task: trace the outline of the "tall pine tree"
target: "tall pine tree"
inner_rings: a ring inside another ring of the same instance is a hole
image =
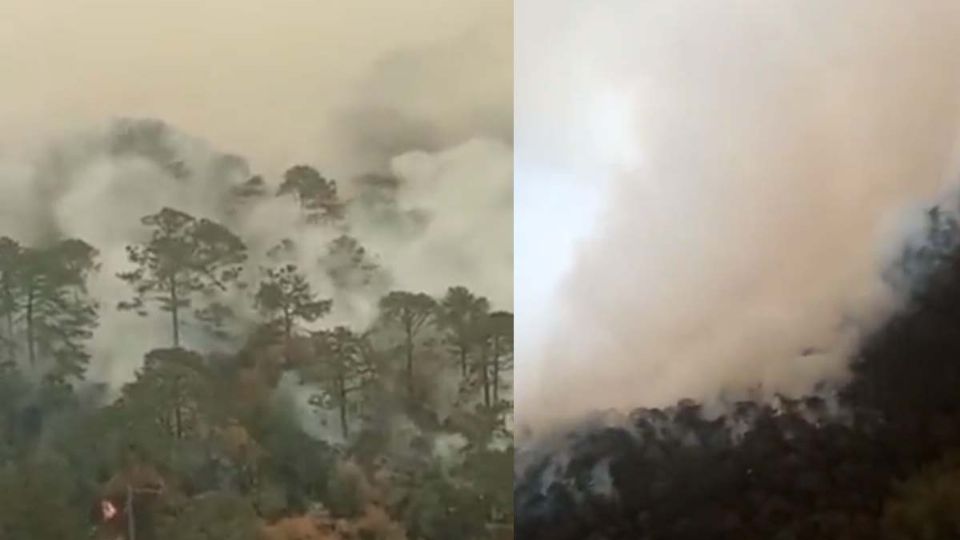
[[[164,208],[160,212],[144,217],[142,223],[151,228],[151,238],[143,244],[127,246],[128,258],[136,267],[133,271],[117,274],[134,288],[135,297],[132,301],[120,303],[119,308],[133,310],[142,315],[146,315],[145,307],[148,302],[158,304],[161,310],[169,313],[173,347],[179,347],[184,312],[191,307],[196,296],[208,296],[227,291],[229,286],[237,281],[246,258],[246,247],[242,240],[221,224],[205,219],[198,219],[178,210]],[[211,312],[210,307],[196,311],[202,318]]]

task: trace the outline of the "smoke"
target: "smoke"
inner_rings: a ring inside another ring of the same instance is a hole
[[[254,281],[267,251],[285,238],[297,245],[291,256],[321,295],[334,298],[334,311],[319,324],[366,327],[376,315],[376,298],[392,287],[442,294],[447,286],[466,285],[505,310],[512,306],[512,94],[510,2],[435,1],[399,6],[366,1],[341,5],[249,0],[131,10],[111,2],[92,3],[79,10],[68,2],[5,11],[4,49],[24,52],[16,57],[0,54],[0,66],[21,74],[0,111],[0,233],[34,245],[62,237],[80,237],[100,250],[101,270],[90,285],[101,306],[101,322],[91,343],[90,379],[118,383],[130,378],[148,349],[169,344],[169,326],[162,313],[142,319],[114,308],[132,293],[115,275],[128,267],[124,246],[145,239],[140,218],[167,206],[224,223],[246,241],[250,254],[248,280]],[[272,197],[286,167],[307,163],[335,181],[349,204],[348,229],[380,268],[371,284],[343,287],[332,275],[328,246],[342,231],[305,225],[293,199]],[[254,174],[264,176],[268,197],[241,205],[231,193]],[[239,314],[240,329],[255,316],[246,295],[226,299]],[[188,328],[184,344],[204,350],[223,346]],[[70,28],[47,24],[69,10]],[[75,71],[78,56],[89,60],[82,76]]]
[[[437,152],[479,138],[496,140],[508,145],[513,143],[512,83],[513,79],[512,19],[508,7],[490,18],[481,20],[461,34],[413,48],[394,51],[381,57],[358,86],[353,101],[338,108],[330,125],[332,133],[329,138],[348,153],[347,168],[363,171],[386,171],[397,156],[413,151]]]
[[[337,107],[328,124],[328,139],[335,150],[334,169],[348,175],[374,175],[365,177],[348,187],[362,197],[371,194],[385,198],[351,216],[355,230],[374,251],[390,262],[391,273],[403,287],[440,296],[452,284],[463,285],[488,297],[496,309],[512,309],[513,303],[513,51],[511,2],[488,3],[489,12],[475,17],[463,32],[415,46],[393,50],[379,57],[356,88],[351,100]],[[383,216],[384,204],[396,215]]]
[[[357,225],[353,233],[380,266],[381,279],[372,286],[348,291],[332,281],[326,257],[330,242],[341,233],[335,229],[319,229],[303,222],[293,197],[272,197],[280,178],[268,179],[267,197],[242,205],[231,193],[252,174],[248,162],[156,120],[119,120],[64,135],[27,157],[20,153],[3,160],[5,178],[2,204],[2,232],[32,245],[67,236],[82,238],[99,249],[102,269],[93,279],[91,291],[101,304],[101,321],[90,346],[94,357],[90,378],[115,382],[128,379],[138,366],[142,352],[168,343],[169,327],[161,313],[143,320],[113,308],[132,293],[115,275],[128,268],[125,246],[146,239],[140,218],[167,206],[227,224],[247,242],[250,253],[250,280],[257,280],[256,269],[269,263],[264,255],[284,238],[295,241],[294,258],[319,293],[335,299],[335,310],[322,325],[349,324],[363,329],[376,315],[376,299],[390,286],[441,294],[447,285],[464,284],[492,298],[497,305],[510,306],[512,286],[510,282],[511,149],[497,140],[478,139],[435,153],[421,151],[395,156],[390,167],[394,186],[387,200],[400,211],[420,215],[418,227],[399,237],[390,232],[397,223],[376,221],[365,206],[350,210],[349,221]],[[250,298],[240,297],[229,299],[244,320],[253,320]],[[207,350],[211,345],[201,332],[187,332],[186,344]],[[363,189],[341,180],[347,194]]]
[[[391,165],[392,173],[404,182],[397,201],[402,208],[419,209],[426,222],[429,233],[404,242],[380,235],[366,234],[371,247],[389,261],[394,276],[408,288],[440,296],[452,284],[451,279],[488,297],[497,309],[510,309],[512,305],[513,277],[513,247],[512,243],[513,191],[512,185],[513,151],[502,141],[486,139],[473,139],[463,144],[437,153],[419,151],[406,153],[393,159]],[[370,227],[358,230],[358,235],[374,229]]]
[[[109,117],[158,117],[192,134],[247,158],[258,172],[275,177],[293,162],[319,163],[334,177],[349,176],[371,166],[367,158],[374,153],[384,167],[392,157],[414,149],[437,151],[476,136],[504,137],[512,128],[512,2],[508,0],[427,0],[422,2],[262,0],[208,0],[202,4],[174,2],[150,4],[95,0],[79,4],[71,0],[51,0],[40,5],[28,0],[7,0],[0,9],[0,72],[19,74],[8,81],[0,107],[0,148],[58,136],[66,129],[84,129]],[[419,131],[429,132],[433,148],[423,148]],[[365,122],[356,119],[392,117],[403,122]]]
[[[250,253],[248,280],[256,282],[258,268],[271,265],[265,254],[284,239],[293,240],[295,247],[291,255],[320,294],[335,299],[335,311],[320,323],[324,326],[346,324],[363,329],[376,317],[376,300],[391,287],[441,294],[449,286],[461,283],[490,296],[497,306],[510,306],[512,285],[510,279],[511,152],[503,143],[479,139],[440,153],[414,152],[395,157],[392,167],[396,183],[393,203],[400,209],[421,216],[419,227],[399,237],[391,233],[393,222],[377,223],[362,206],[350,211],[348,223],[358,224],[351,232],[368,251],[382,278],[367,286],[345,289],[330,276],[329,245],[342,232],[305,223],[293,197],[272,197],[277,183],[268,184],[267,197],[241,204],[231,193],[251,175],[247,163],[157,121],[125,120],[66,137],[49,147],[35,162],[19,168],[3,201],[4,233],[32,245],[67,236],[82,238],[100,250],[101,271],[92,279],[91,291],[101,304],[101,323],[91,344],[95,360],[91,376],[108,380],[125,380],[139,364],[139,358],[127,358],[169,342],[168,320],[160,314],[143,319],[113,308],[133,293],[115,275],[128,269],[125,246],[147,239],[140,219],[167,206],[226,224],[244,239]],[[250,298],[242,296],[227,299],[243,319],[254,320]],[[201,331],[187,332],[186,344],[206,350],[212,346]]]
[[[960,6],[946,0],[907,4],[890,0],[837,2],[621,2],[589,4],[572,0],[562,3],[528,2],[518,8],[518,167],[525,197],[517,211],[518,239],[533,238],[538,230],[580,240],[557,245],[548,256],[524,257],[527,247],[521,240],[517,287],[522,291],[536,278],[547,279],[531,307],[520,299],[520,333],[532,335],[522,344],[517,411],[522,423],[541,423],[598,409],[664,405],[686,397],[702,399],[754,389],[795,393],[845,377],[847,357],[863,333],[896,307],[880,273],[915,227],[915,211],[955,181],[955,148],[960,90]],[[554,204],[558,212],[524,212],[537,189],[550,190],[559,184],[567,195]]]

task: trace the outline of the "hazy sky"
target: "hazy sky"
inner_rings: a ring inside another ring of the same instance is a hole
[[[399,99],[429,121],[470,123],[464,110],[490,110],[509,118],[511,90],[512,4],[509,0],[421,0],[405,2],[374,0],[175,0],[163,1],[99,0],[6,0],[0,3],[0,73],[4,73],[0,104],[0,143],[19,143],[114,116],[144,116],[160,118],[223,149],[249,158],[255,169],[277,170],[296,160],[340,162],[341,145],[353,144],[339,133],[341,113],[361,100],[396,103]],[[403,76],[392,76],[390,64],[406,51],[430,57],[418,70],[403,69]],[[448,66],[485,73],[470,80]],[[447,49],[455,58],[443,57]]]

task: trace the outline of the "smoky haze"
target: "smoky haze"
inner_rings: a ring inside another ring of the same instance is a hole
[[[767,391],[806,392],[819,382],[843,379],[849,353],[861,335],[896,305],[881,279],[881,271],[911,231],[921,207],[955,184],[958,107],[960,100],[960,6],[950,1],[906,3],[887,0],[759,2],[550,2],[530,0],[517,7],[517,103],[518,170],[533,171],[520,177],[518,193],[537,190],[569,194],[553,203],[555,212],[525,212],[526,197],[518,205],[518,329],[523,339],[516,397],[519,421],[534,424],[602,409],[665,405],[682,398],[710,399],[721,392]],[[574,238],[545,256],[526,258],[523,239],[552,228],[554,234]],[[536,276],[550,276],[550,287],[535,283]],[[539,286],[537,296],[524,296],[526,286]]]
[[[247,241],[255,267],[268,249],[286,237],[298,242],[297,259],[321,294],[334,296],[334,311],[324,324],[366,325],[375,314],[376,297],[393,287],[441,295],[448,286],[461,284],[489,298],[496,309],[512,309],[512,22],[510,2],[432,0],[404,5],[363,0],[356,2],[244,0],[195,3],[91,2],[4,2],[0,9],[0,70],[11,74],[0,104],[0,233],[28,243],[43,243],[59,237],[80,237],[99,249],[102,268],[91,284],[101,305],[101,320],[91,344],[90,379],[120,382],[131,376],[143,351],[166,342],[162,317],[140,320],[113,308],[132,293],[114,274],[127,268],[124,246],[144,239],[140,218],[168,206],[226,223]],[[347,215],[351,231],[384,271],[374,287],[354,293],[332,285],[317,262],[335,235],[303,228],[293,199],[269,197],[235,218],[228,200],[233,189],[253,175],[263,175],[268,191],[278,188],[284,169],[303,162],[335,180],[346,198],[363,198],[366,175],[374,174],[395,186],[388,196],[392,210],[419,215],[418,226],[400,230],[360,204]],[[173,161],[185,166],[185,177],[166,167]],[[188,347],[207,346],[187,338]]]
[[[318,162],[336,176],[348,174],[363,137],[392,139],[382,143],[396,155],[428,141],[438,146],[482,135],[500,137],[512,130],[512,5],[508,1],[430,0],[406,4],[368,0],[347,2],[283,0],[213,0],[200,3],[101,0],[36,2],[13,0],[0,5],[0,69],[8,76],[0,106],[1,146],[60,135],[65,128],[82,128],[115,116],[160,118],[189,133],[250,159],[255,170],[277,175],[292,162]],[[366,120],[346,123],[337,119],[351,116]],[[379,134],[365,129],[379,123]]]

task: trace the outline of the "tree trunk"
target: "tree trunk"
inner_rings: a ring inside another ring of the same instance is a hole
[[[16,363],[17,358],[16,349],[16,345],[14,337],[14,315],[12,307],[11,307],[6,316],[8,338],[9,340],[8,347],[9,361]],[[9,292],[7,294],[9,298]]]
[[[180,441],[183,437],[183,423],[182,408],[178,402],[175,407],[174,413],[175,431],[175,439]]]
[[[172,436],[174,432],[174,423],[171,417],[171,413],[167,410],[163,410],[158,416],[158,420],[163,428],[167,434]]]
[[[341,378],[338,382],[338,386],[340,406],[340,418],[342,433],[345,441],[349,438],[349,430],[347,420],[347,401],[346,382]]]
[[[173,344],[175,348],[179,348],[180,344],[179,329],[179,302],[175,278],[170,278],[171,296],[171,320],[172,326]]]
[[[494,353],[492,361],[493,387],[493,399],[494,403],[499,403],[499,383],[500,361],[500,341],[498,336],[494,336]]]
[[[467,347],[465,344],[461,343],[459,347],[460,351],[460,357],[461,375],[462,379],[466,379],[467,375]]]
[[[30,365],[34,367],[36,360],[36,353],[34,339],[34,331],[35,331],[33,318],[34,304],[34,289],[31,287],[28,293],[26,309],[26,336],[28,348],[28,354]]]
[[[9,360],[15,364],[17,360],[16,345],[14,337],[14,326],[13,313],[11,312],[7,314],[7,324],[8,336],[9,340],[8,347]]]
[[[290,340],[292,335],[292,318],[289,312],[289,308],[285,307],[283,311],[284,333],[287,342],[288,344]]]
[[[490,393],[491,387],[490,382],[488,362],[488,355],[487,344],[484,342],[481,346],[480,357],[481,381],[483,389],[484,403],[485,407],[489,409],[491,405],[490,398]]]
[[[413,330],[411,324],[407,323],[405,328],[406,332],[406,366],[408,389],[408,393],[411,399],[414,398],[414,384],[413,351]]]
[[[126,507],[128,530],[128,540],[135,540],[136,536],[136,529],[134,513],[134,506],[133,489],[129,484],[127,487],[126,500]]]

